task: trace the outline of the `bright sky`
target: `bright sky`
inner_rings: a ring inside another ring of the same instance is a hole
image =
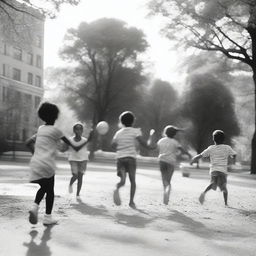
[[[170,49],[170,41],[159,34],[160,22],[152,19],[146,18],[147,10],[144,4],[148,1],[146,0],[81,0],[81,2],[77,7],[72,7],[69,5],[63,6],[57,18],[52,20],[47,20],[45,26],[45,56],[44,60],[45,68],[52,66],[59,66],[65,65],[58,55],[58,52],[63,43],[63,38],[67,29],[72,27],[77,28],[81,21],[91,22],[103,17],[113,17],[125,21],[128,25],[137,27],[143,30],[147,37],[147,40],[151,47],[148,50],[146,60],[152,63],[151,71],[155,77],[174,83],[180,82],[181,78],[177,72],[178,64],[178,54],[174,51]]]

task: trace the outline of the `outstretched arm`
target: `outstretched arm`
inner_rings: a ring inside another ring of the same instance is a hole
[[[202,156],[203,155],[199,154],[195,156],[194,156],[191,161],[190,163],[192,166],[193,163],[197,163],[200,158],[201,160]]]
[[[34,135],[30,137],[30,138],[26,140],[25,144],[32,154],[34,154],[35,147],[36,135],[35,133]]]
[[[75,146],[64,136],[60,139],[68,145],[72,147],[75,151],[79,151],[83,146],[87,144],[88,141],[85,142],[79,146]]]
[[[156,149],[157,145],[155,144],[156,145],[152,145],[152,139],[149,138],[148,142],[144,141],[141,136],[137,136],[139,137],[136,137],[137,141],[144,147],[151,150]]]

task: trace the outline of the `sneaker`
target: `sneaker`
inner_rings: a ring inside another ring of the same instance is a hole
[[[68,187],[69,193],[73,193],[73,189],[72,185],[69,185],[69,189]]]
[[[38,205],[35,203],[32,208],[33,209],[29,210],[29,222],[32,224],[37,224],[38,220],[38,215],[39,205]]]
[[[43,221],[43,225],[54,225],[58,223],[58,221],[57,220],[53,218],[51,214],[45,214],[44,217]]]
[[[201,193],[200,198],[199,196],[199,200],[200,204],[203,204],[205,200],[205,193]]]
[[[114,191],[113,196],[113,200],[115,204],[119,206],[120,204],[121,206],[121,198],[120,200],[119,190],[117,189],[115,190]]]

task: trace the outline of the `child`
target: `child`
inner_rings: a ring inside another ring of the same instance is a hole
[[[71,168],[72,176],[70,180],[69,187],[69,193],[73,192],[72,184],[77,180],[77,189],[76,196],[78,200],[80,197],[80,192],[82,185],[83,180],[83,176],[86,170],[88,158],[88,151],[86,146],[80,149],[82,150],[76,151],[71,147],[69,150],[69,155],[68,160],[70,164]],[[74,136],[73,136],[69,138],[70,142],[75,146],[79,146],[86,143],[90,140],[91,136],[91,133],[88,138],[82,137],[83,129],[83,125],[80,123],[76,123],[73,127]]]
[[[112,141],[112,145],[117,151],[117,174],[120,178],[120,182],[116,186],[113,197],[115,205],[120,205],[121,203],[119,192],[120,188],[125,185],[126,177],[126,173],[128,173],[131,185],[130,194],[130,199],[129,206],[132,208],[136,208],[134,201],[134,197],[136,189],[136,183],[135,179],[136,169],[136,140],[145,147],[150,148],[145,141],[141,138],[142,134],[140,129],[132,127],[135,121],[135,117],[133,113],[129,111],[126,111],[121,114],[119,118],[120,122],[124,127],[117,131],[114,136]]]
[[[79,150],[83,145],[79,147],[75,147],[69,142],[67,138],[63,136],[62,132],[53,125],[58,117],[59,111],[57,106],[50,103],[46,102],[41,104],[38,110],[38,117],[46,123],[39,127],[37,134],[33,136],[27,140],[26,144],[33,154],[30,163],[30,180],[32,183],[36,183],[40,185],[40,187],[36,195],[32,209],[29,212],[29,220],[31,224],[36,224],[38,221],[38,213],[39,205],[45,194],[46,194],[46,206],[45,215],[43,220],[43,224],[46,225],[56,224],[58,222],[54,219],[53,219],[51,214],[53,206],[54,200],[54,187],[55,163],[55,159],[57,148],[58,141],[61,139],[67,144],[71,146],[76,150]]]
[[[220,130],[216,130],[212,133],[214,144],[210,146],[201,153],[192,158],[191,163],[192,164],[196,162],[203,157],[210,157],[210,167],[211,183],[199,197],[199,202],[203,205],[205,198],[205,194],[211,189],[215,190],[218,186],[222,192],[223,191],[224,202],[227,207],[228,193],[226,185],[227,183],[227,173],[228,157],[232,157],[235,161],[236,153],[229,145],[224,144],[225,136],[224,132]]]
[[[164,132],[163,133],[165,137],[160,139],[157,143],[159,151],[159,165],[161,173],[164,190],[163,200],[164,204],[168,205],[171,188],[171,181],[174,170],[176,164],[176,160],[178,153],[186,154],[190,157],[192,156],[184,149],[182,147],[174,137],[176,134],[180,129],[170,125],[169,125],[164,128]]]

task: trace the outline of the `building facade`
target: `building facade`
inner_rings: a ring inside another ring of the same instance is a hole
[[[36,113],[44,93],[43,86],[43,78],[44,34],[44,18],[38,13],[34,9],[25,7],[26,12],[16,12],[10,9],[11,14],[15,15],[17,24],[7,24],[13,22],[7,16],[5,20],[6,24],[0,30],[0,118],[1,132],[5,134],[6,140],[10,143],[23,144],[26,139],[36,132],[39,124],[39,120]]]

